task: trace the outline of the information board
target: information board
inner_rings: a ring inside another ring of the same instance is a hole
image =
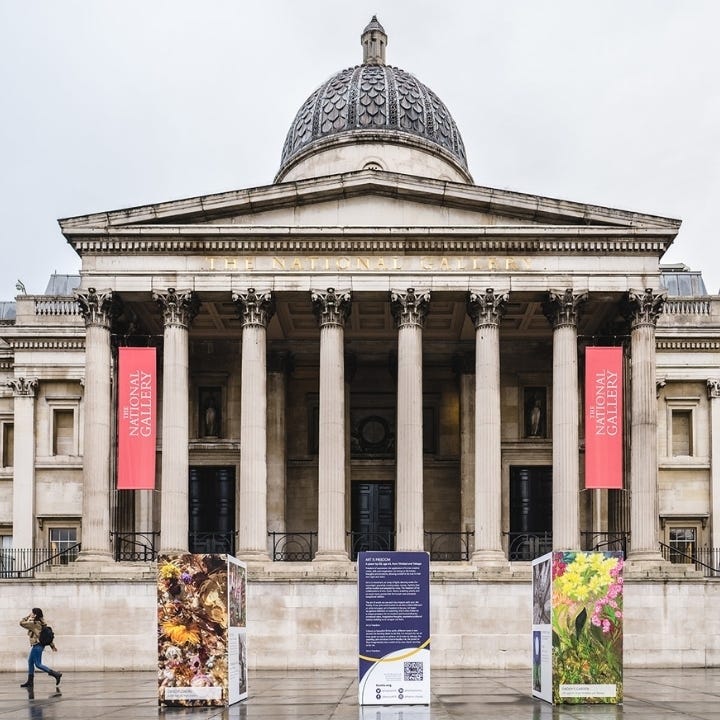
[[[361,552],[358,557],[359,625],[359,701],[360,705],[430,704],[430,613],[429,590],[429,555],[424,552]]]

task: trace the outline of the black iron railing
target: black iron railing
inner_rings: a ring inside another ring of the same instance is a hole
[[[346,533],[350,539],[351,560],[356,560],[358,552],[371,551],[389,551],[394,549],[395,545],[395,531],[377,532],[366,532],[350,531]]]
[[[50,570],[53,566],[66,565],[76,560],[81,547],[79,543],[59,551],[51,548],[0,549],[0,578],[31,578],[39,571]]]
[[[311,561],[314,557],[317,546],[317,539],[318,533],[310,531],[306,532],[279,532],[271,531],[267,533],[270,536],[272,544],[272,557],[273,561],[285,561],[294,562]]]
[[[701,571],[705,577],[715,577],[720,578],[720,548],[698,548],[687,552],[661,542],[660,547],[663,558],[673,563],[682,564],[694,564],[696,570]]]
[[[548,532],[508,532],[508,561],[530,561],[547,553],[552,550],[552,533]]]
[[[429,552],[431,561],[465,561],[469,560],[470,550],[470,537],[474,535],[472,531],[454,532],[442,532],[424,531],[425,543],[425,549]]]
[[[114,559],[119,562],[147,562],[156,560],[157,556],[157,543],[160,533],[156,531],[151,532],[115,532],[111,533],[113,544]]]
[[[236,533],[228,531],[226,532],[199,532],[189,533],[189,549],[191,553],[213,553],[234,555],[236,543],[235,541]]]
[[[627,556],[630,532],[603,532],[581,531],[582,547],[583,550],[608,551],[622,551],[625,557]]]

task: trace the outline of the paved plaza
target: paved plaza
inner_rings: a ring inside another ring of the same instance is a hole
[[[20,685],[24,677],[16,673],[0,674],[0,720],[143,720],[147,718],[183,719],[322,720],[533,720],[609,720],[615,718],[638,718],[646,720],[684,719],[720,720],[720,668],[685,670],[634,670],[625,672],[625,703],[620,706],[597,705],[551,706],[529,696],[530,671],[434,671],[432,687],[432,703],[428,706],[385,706],[359,707],[357,700],[357,685],[354,672],[344,671],[252,672],[249,678],[250,699],[227,708],[168,708],[159,710],[155,700],[156,680],[153,672],[66,673],[57,694],[53,680],[38,674],[32,698]]]

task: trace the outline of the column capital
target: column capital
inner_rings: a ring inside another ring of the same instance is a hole
[[[232,292],[232,300],[235,305],[240,319],[242,327],[257,326],[267,327],[275,311],[275,304],[272,292],[269,289],[258,291],[254,288],[248,288],[246,292]]]
[[[416,291],[415,288],[409,288],[405,291],[399,290],[390,290],[391,310],[398,328],[413,326],[423,327],[429,310],[430,298],[430,290],[420,290]]]
[[[509,298],[509,293],[496,293],[493,288],[487,288],[485,291],[469,290],[466,305],[468,314],[473,321],[476,329],[485,326],[498,326],[505,311],[507,302]]]
[[[707,379],[707,390],[709,399],[715,399],[720,398],[720,379]]]
[[[576,327],[579,313],[581,305],[587,300],[588,292],[577,292],[570,288],[563,290],[549,290],[543,305],[543,312],[546,317],[554,329],[565,326],[571,326]]]
[[[317,318],[320,327],[328,326],[332,325],[344,327],[345,322],[349,316],[351,311],[352,296],[350,290],[337,290],[331,287],[325,291],[319,290],[311,290],[311,299],[313,307],[313,311]]]
[[[663,291],[659,292],[655,292],[650,288],[646,288],[643,292],[630,290],[627,293],[623,303],[623,314],[631,323],[631,329],[644,326],[650,326],[654,328],[657,322],[658,316],[662,313],[667,293]]]
[[[74,294],[81,313],[85,320],[86,327],[95,326],[109,330],[113,321],[120,313],[120,297],[110,289],[98,291],[93,287],[86,290],[75,290]]]
[[[171,287],[164,291],[153,291],[152,295],[154,300],[158,303],[163,313],[165,327],[173,326],[188,329],[192,321],[198,313],[200,302],[196,293],[191,290],[177,290]]]
[[[38,382],[37,378],[33,378],[17,377],[6,382],[7,386],[12,388],[14,395],[18,397],[20,396],[33,397],[37,388]]]

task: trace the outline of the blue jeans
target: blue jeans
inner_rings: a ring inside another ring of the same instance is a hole
[[[28,658],[28,673],[31,677],[34,673],[34,669],[36,668],[46,673],[52,673],[53,671],[48,667],[42,664],[42,655],[44,648],[39,643],[32,646]]]

